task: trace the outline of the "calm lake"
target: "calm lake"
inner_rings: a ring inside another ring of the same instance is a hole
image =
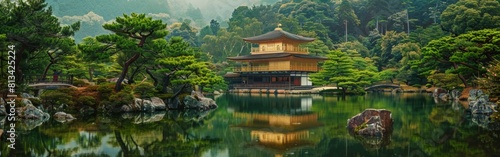
[[[15,149],[8,149],[6,136],[2,136],[0,144],[1,156],[99,156],[103,157],[130,156],[216,157],[315,156],[378,156],[382,157],[395,156],[500,156],[500,131],[490,129],[486,116],[471,116],[460,103],[451,103],[437,102],[427,94],[405,94],[373,93],[362,96],[348,96],[343,99],[335,96],[313,95],[224,94],[215,98],[219,108],[210,112],[200,113],[171,111],[152,114],[125,114],[117,116],[103,115],[81,117],[69,123],[59,123],[52,119],[34,128],[24,128],[22,122],[18,122],[16,130],[17,135]],[[368,108],[386,109],[391,111],[394,122],[393,130],[387,141],[373,140],[365,140],[351,136],[346,129],[347,120]]]

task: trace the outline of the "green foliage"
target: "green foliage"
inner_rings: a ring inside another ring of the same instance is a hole
[[[438,39],[442,37],[450,35],[450,33],[443,30],[442,30],[440,25],[435,24],[425,28],[420,27],[410,33],[410,38],[411,42],[418,43],[419,43],[420,47],[424,47],[426,45],[431,41],[435,39]]]
[[[96,83],[99,84],[105,83],[107,81],[106,78],[102,77],[98,77],[96,80]]]
[[[337,49],[342,51],[345,52],[349,51],[350,50],[354,50],[360,54],[362,58],[363,57],[369,57],[369,52],[368,48],[363,45],[363,44],[358,41],[353,41],[351,42],[344,42],[337,45],[336,44]]]
[[[134,97],[130,92],[131,91],[122,90],[122,91],[112,94],[109,98],[110,101],[112,106],[117,107],[122,107],[120,106],[125,105],[133,103]]]
[[[487,29],[496,28],[500,28],[500,23],[497,22],[500,21],[500,2],[493,0],[459,0],[457,3],[449,5],[443,12],[441,16],[442,23],[441,24],[443,29],[456,35],[465,33],[469,31]]]
[[[73,85],[79,87],[87,86],[88,84],[81,79],[74,79],[73,81]]]
[[[172,83],[175,85],[181,85],[185,84],[192,85],[203,85],[201,86],[215,84],[222,81],[222,77],[216,75],[212,70],[208,69],[208,63],[204,62],[197,61],[193,56],[179,56],[177,57],[163,58],[158,60],[157,63],[166,67],[171,67],[171,69],[164,69],[160,70],[168,73],[172,72]]]
[[[139,84],[133,87],[133,90],[134,94],[138,94],[140,98],[148,98],[153,97],[156,92],[157,92],[154,86],[150,83],[145,82],[140,84]]]
[[[436,71],[443,73],[444,71],[457,75],[465,86],[468,87],[474,76],[482,76],[487,70],[480,68],[484,65],[488,65],[492,60],[500,59],[500,39],[500,31],[498,30],[484,29],[486,30],[473,31],[454,37],[449,36],[441,38],[440,39],[431,41],[427,46],[422,49],[422,57],[416,64],[415,69],[418,66],[419,71],[425,76],[429,76]]]
[[[59,89],[57,90],[49,90],[41,94],[40,97],[42,100],[42,104],[52,106],[56,106],[64,104],[69,105],[74,105],[75,103],[73,99],[73,96],[66,92],[70,90],[63,89]]]
[[[437,73],[435,74],[433,74],[427,77],[428,81],[433,82],[434,86],[439,87],[450,90],[453,89],[460,87],[462,84],[461,80],[458,78],[456,74]]]
[[[42,104],[42,101],[38,98],[28,98],[32,103],[34,106],[38,106]]]
[[[395,82],[393,81],[396,77],[398,75],[397,70],[398,69],[386,69],[384,70],[379,72],[378,74],[380,79],[383,80],[390,80],[391,83]]]
[[[360,21],[355,13],[354,8],[353,10],[352,6],[348,0],[340,0],[340,2],[339,6],[335,9],[336,13],[335,15],[336,15],[337,20],[342,21],[344,21],[351,25],[359,25],[360,23]]]
[[[90,96],[81,96],[77,99],[77,103],[80,105],[83,105],[92,107],[96,107],[95,106],[97,103],[96,99],[94,97]]]
[[[376,69],[373,65],[370,60],[365,59],[361,58],[359,54],[356,51],[344,52],[337,50],[329,52],[331,53],[327,55],[328,58],[323,65],[321,70],[317,73],[311,75],[311,80],[314,84],[321,85],[325,85],[335,83],[337,87],[342,87],[344,93],[349,89],[353,89],[353,91],[359,91],[358,88],[368,85],[377,80],[375,76],[376,74]]]
[[[7,42],[15,46],[16,54],[15,52],[16,64],[15,69],[16,82],[21,83],[26,75],[41,75],[45,76],[52,65],[60,64],[67,56],[75,53],[74,40],[70,37],[81,27],[79,22],[64,26],[61,25],[56,17],[52,15],[52,9],[48,7],[44,0],[27,0],[25,1],[3,1],[0,3],[2,12],[0,18],[0,34],[5,34],[7,38]],[[3,53],[6,47],[0,48]],[[23,66],[19,66],[22,62]]]
[[[101,84],[97,86],[98,97],[99,101],[110,100],[109,98],[113,92],[113,85],[111,84]]]
[[[122,68],[120,75],[115,86],[115,91],[119,91],[122,90],[122,83],[128,73],[130,67],[132,66],[136,68],[132,73],[130,79],[128,80],[133,82],[135,74],[144,66],[138,65],[131,65],[134,63],[140,58],[145,57],[153,57],[152,53],[157,53],[162,51],[157,44],[166,43],[160,41],[169,33],[166,29],[166,24],[163,24],[161,20],[153,20],[152,17],[148,17],[144,14],[139,14],[133,13],[130,15],[123,15],[123,17],[117,17],[115,22],[102,25],[106,29],[113,32],[115,34],[102,35],[95,38],[100,42],[106,44],[117,52],[118,56],[118,62]],[[143,62],[149,58],[143,58]]]
[[[477,83],[478,84],[480,88],[487,89],[490,94],[491,99],[492,98],[499,98],[500,96],[500,62],[496,60],[495,60],[485,67],[481,67],[486,69],[486,73],[478,78]]]

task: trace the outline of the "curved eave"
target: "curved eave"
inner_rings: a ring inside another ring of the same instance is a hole
[[[301,54],[281,53],[277,53],[275,54],[269,54],[251,55],[243,56],[231,57],[227,57],[227,59],[237,61],[252,60],[267,59],[284,58],[293,56],[294,57],[307,59],[326,60],[328,59],[326,57],[316,56],[307,55]]]
[[[252,37],[244,38],[243,39],[244,41],[252,43],[259,43],[276,40],[279,39],[286,39],[295,42],[299,43],[310,42],[315,40],[315,38],[304,37],[299,35],[294,34],[281,30],[275,30],[264,34]]]

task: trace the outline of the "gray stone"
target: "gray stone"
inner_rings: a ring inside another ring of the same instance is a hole
[[[167,110],[166,109],[166,105],[163,100],[158,97],[154,97],[150,98],[151,100],[151,104],[153,107],[155,111]]]
[[[50,115],[49,114],[44,112],[40,109],[39,109],[32,105],[27,105],[24,107],[20,108],[19,112],[18,114],[20,118],[27,119],[40,119],[45,121],[49,119],[50,117]]]
[[[454,100],[459,100],[459,98],[461,95],[461,91],[456,89],[455,89],[451,91],[451,98]]]
[[[3,98],[0,97],[0,116],[4,116],[7,115],[6,109],[5,104],[6,106],[6,103]]]
[[[160,121],[164,118],[165,114],[165,112],[160,112],[162,113],[150,113],[142,114],[142,116],[136,116],[133,123],[136,124],[147,123],[151,123]]]
[[[383,109],[366,109],[366,110],[348,120],[348,124],[347,128],[349,131],[351,133],[359,135],[374,136],[380,137],[384,135],[384,133],[388,131],[392,131],[393,120],[392,119],[392,114],[390,111]],[[366,127],[362,126],[366,124]],[[355,131],[358,130],[358,132]]]
[[[34,96],[28,93],[21,93],[21,97],[24,98],[36,98]]]
[[[192,109],[207,110],[217,108],[217,105],[214,100],[209,98],[203,97],[199,97],[191,95],[189,96],[184,97],[184,104],[186,109]]]
[[[162,120],[166,113],[165,111],[160,111],[162,112],[148,113],[125,113],[121,114],[121,117],[124,119],[133,119],[133,122],[134,124],[149,123],[157,122]]]
[[[165,103],[160,98],[156,97],[152,97],[151,100],[145,100],[143,99],[135,98],[133,103],[132,104],[124,105],[121,107],[120,112],[144,112],[142,111],[151,112],[164,110],[167,108]]]
[[[214,93],[212,94],[216,95],[220,95],[222,93],[218,91],[214,91]]]
[[[62,123],[69,122],[75,119],[71,114],[68,114],[64,112],[58,112],[53,115],[53,116],[55,120]]]
[[[201,93],[198,93],[193,91],[191,95],[187,96],[184,98],[184,102],[185,108],[189,109],[193,109],[206,110],[218,108],[214,100],[209,98],[204,97]]]
[[[469,91],[469,96],[468,100],[469,104],[469,108],[473,114],[490,114],[494,112],[496,112],[496,110],[494,109],[496,105],[495,103],[489,102],[489,96],[486,94],[482,92],[483,91],[479,89],[479,90],[474,89]]]
[[[439,96],[440,99],[444,101],[447,101],[451,99],[451,96],[447,93],[440,93]]]
[[[32,100],[30,100],[27,98],[22,98],[21,100],[22,104],[27,105],[25,106],[29,105],[33,105],[31,101]]]
[[[21,120],[22,121],[21,126],[21,130],[31,130],[42,124],[47,121],[50,117],[50,115],[49,114],[44,112],[40,109],[39,109],[32,105],[29,105],[19,108],[18,112],[18,116]]]
[[[142,108],[141,103],[142,99],[136,98],[135,98],[133,102],[133,103],[127,105],[123,105],[118,112],[134,112],[141,111]]]
[[[350,135],[355,137],[355,139],[359,140],[365,148],[370,149],[376,148],[377,149],[383,146],[389,145],[391,140],[390,139],[392,133],[393,127],[393,122],[392,115],[391,111],[383,109],[367,109],[361,113],[360,113],[348,120],[347,127],[348,131]]]
[[[441,88],[437,88],[435,89],[434,90],[432,96],[436,98],[440,96],[441,93],[447,93],[447,91]]]

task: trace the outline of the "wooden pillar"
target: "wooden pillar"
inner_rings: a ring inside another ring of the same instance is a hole
[[[289,93],[291,93],[291,74],[288,74],[288,82],[289,86],[288,84],[289,88]]]

